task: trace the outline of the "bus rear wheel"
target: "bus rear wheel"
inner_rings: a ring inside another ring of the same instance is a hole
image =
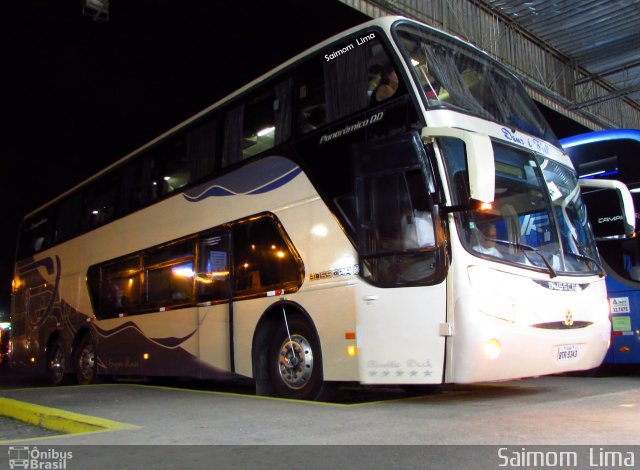
[[[53,344],[50,351],[48,362],[48,367],[47,372],[48,380],[51,385],[56,386],[64,384],[68,378],[67,373],[66,355],[63,342],[58,338]]]
[[[97,365],[95,347],[94,343],[90,335],[86,334],[82,339],[77,349],[75,359],[75,364],[76,376],[78,384],[85,385],[94,383],[96,379]]]
[[[319,341],[315,333],[305,321],[295,317],[288,317],[288,331],[284,321],[279,325],[271,343],[269,357],[269,375],[272,386],[277,395],[286,398],[313,400],[319,395],[323,382],[323,375]]]

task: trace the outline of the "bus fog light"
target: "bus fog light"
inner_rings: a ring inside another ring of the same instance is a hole
[[[484,343],[483,350],[484,356],[488,359],[492,360],[497,358],[501,352],[501,347],[500,342],[496,339],[490,339]]]

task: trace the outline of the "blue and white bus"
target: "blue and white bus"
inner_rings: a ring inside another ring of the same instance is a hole
[[[252,377],[259,393],[307,399],[317,398],[326,382],[411,385],[498,380],[593,368],[602,362],[610,336],[606,290],[594,239],[588,224],[575,170],[519,80],[506,68],[472,45],[422,24],[399,17],[376,19],[340,34],[299,55],[218,102],[25,217],[19,239],[12,302],[12,365],[48,375],[54,385],[73,377],[83,385],[103,376]]]
[[[603,364],[640,364],[640,238],[619,237],[622,215],[617,209],[615,197],[608,196],[600,190],[589,191],[585,191],[584,195],[593,228],[598,236],[598,249],[607,273],[606,281],[611,311],[612,333],[611,345]],[[631,191],[635,208],[640,207],[640,130],[618,129],[586,133],[561,140],[561,144],[571,158],[580,178],[588,180],[593,178],[618,180],[626,184]]]

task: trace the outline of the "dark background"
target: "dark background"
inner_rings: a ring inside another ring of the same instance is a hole
[[[82,0],[5,0],[0,5],[0,171],[3,183],[0,187],[3,223],[0,232],[0,321],[4,312],[8,316],[13,259],[19,223],[24,215],[69,189],[89,176],[299,52],[336,33],[367,20],[365,16],[335,0],[308,1],[279,0],[222,2],[207,0],[111,0],[108,22],[95,21],[82,13]],[[550,110],[542,109],[560,138],[587,130]]]

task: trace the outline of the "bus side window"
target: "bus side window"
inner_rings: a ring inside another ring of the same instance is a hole
[[[189,131],[186,138],[186,150],[191,176],[191,181],[197,181],[207,176],[212,175],[216,168],[216,140],[217,120],[211,118],[209,121]]]
[[[248,96],[243,102],[228,110],[225,115],[223,153],[223,166],[228,166],[243,159],[249,158],[288,140],[291,134],[292,100],[292,78],[286,78],[272,86],[260,89]]]
[[[332,122],[398,95],[404,90],[397,74],[396,68],[379,40],[375,39],[375,32],[368,35],[352,39],[345,42],[331,45],[319,55],[312,58],[298,67],[297,72],[296,96],[297,102],[297,128],[300,133],[305,134]]]
[[[52,244],[51,236],[52,238],[53,219],[50,209],[44,213],[39,214],[30,219],[24,221],[22,229],[22,233],[20,240],[19,252],[21,257],[30,256],[47,248]]]
[[[157,148],[152,151],[152,161],[151,165],[152,171],[151,182],[151,186],[152,199],[160,198],[190,183],[189,165],[187,160],[185,140],[181,135],[178,138],[167,141]]]
[[[301,281],[302,269],[299,263],[299,257],[292,250],[280,231],[274,219],[270,217],[263,217],[256,220],[251,220],[236,224],[233,228],[234,264],[235,292],[242,294],[247,291],[255,293],[291,287],[298,288]]]
[[[196,276],[197,302],[203,302],[208,301],[212,302],[228,300],[230,294],[229,289],[229,273],[230,275],[228,237],[227,233],[221,233],[219,234],[211,234],[199,241],[199,249],[198,272]]]
[[[95,315],[98,319],[113,318],[120,315],[132,313],[139,309],[141,305],[141,282],[142,276],[140,256],[134,256],[101,266],[93,266],[88,269],[87,280],[91,299]]]
[[[326,113],[324,87],[324,75],[322,62],[318,60],[310,60],[298,67],[297,74],[297,106],[298,112],[297,125],[300,132],[304,134],[313,131],[326,123]]]
[[[108,222],[116,216],[116,207],[120,185],[119,172],[95,182],[86,192],[83,210],[83,229],[90,229]]]
[[[146,303],[148,307],[162,307],[172,305],[189,303],[193,300],[194,260],[194,245],[193,240],[188,240],[147,252],[144,257]]]
[[[61,201],[58,207],[54,237],[55,242],[61,242],[76,235],[80,232],[81,228],[80,222],[82,207],[82,193],[77,193],[75,194],[71,194]]]
[[[324,87],[326,102],[327,120],[333,121],[367,107],[369,103],[368,89],[369,81],[369,75],[367,67],[369,47],[361,46],[355,47],[340,55],[324,63],[325,73],[325,80]],[[349,45],[342,46],[338,44],[335,48],[345,50],[349,49]]]

